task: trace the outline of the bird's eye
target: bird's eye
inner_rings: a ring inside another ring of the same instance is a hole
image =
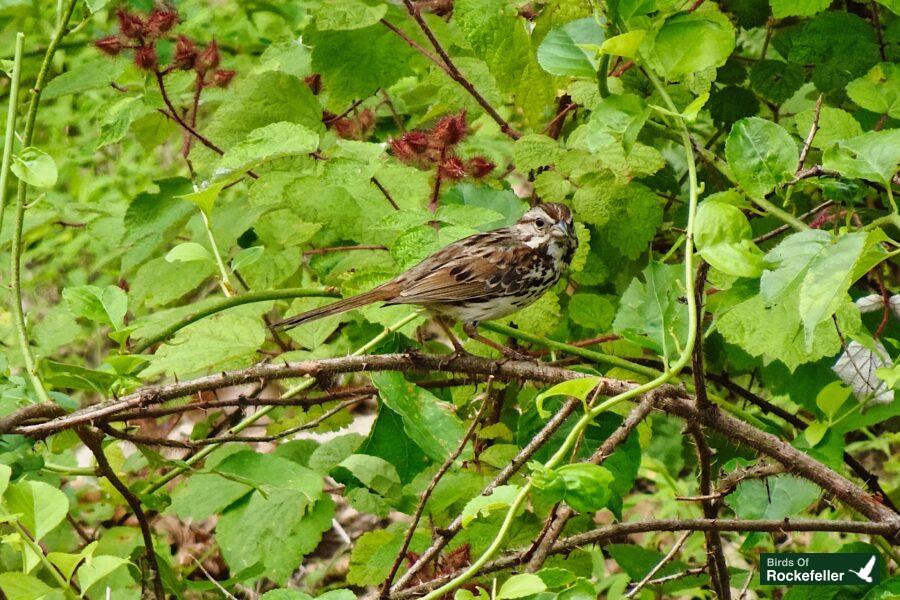
[[[535,223],[537,227],[542,228],[545,226],[545,222],[543,219],[539,218],[537,219],[536,219]]]

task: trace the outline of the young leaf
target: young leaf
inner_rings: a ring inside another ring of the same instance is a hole
[[[642,29],[634,29],[625,33],[614,36],[604,41],[600,47],[600,51],[608,54],[630,58],[635,58],[639,47],[644,39],[647,32]]]
[[[130,562],[122,557],[104,555],[90,557],[78,570],[77,575],[78,582],[82,592],[86,592],[103,578],[110,574],[121,566],[128,564]]]
[[[600,377],[587,377],[565,381],[555,385],[541,393],[535,397],[535,404],[541,418],[545,419],[549,417],[550,413],[543,410],[543,402],[548,398],[555,396],[572,396],[584,402],[593,389],[594,390],[600,381]]]
[[[695,239],[700,255],[715,268],[727,274],[739,277],[758,277],[763,271],[763,254],[752,240],[752,231],[748,220],[741,210],[732,204],[710,197],[698,206],[695,225]]]
[[[62,295],[68,308],[74,315],[85,318],[98,323],[111,325],[116,330],[123,328],[128,300],[126,293],[120,287],[112,285],[102,288],[91,285],[64,288]]]
[[[872,67],[866,75],[849,83],[846,88],[848,96],[860,107],[878,114],[886,114],[893,118],[900,118],[900,67],[893,63],[881,63]]]
[[[36,541],[41,540],[63,521],[69,509],[69,500],[63,492],[44,482],[32,481],[22,481],[9,485],[4,496],[5,506],[9,512],[19,514],[18,520],[31,534]]]
[[[28,147],[23,149],[17,154],[13,156],[13,162],[10,169],[19,179],[32,186],[40,188],[52,188],[56,183],[58,174],[56,165],[52,157],[45,152],[35,147]]]
[[[851,390],[840,382],[835,381],[822,388],[816,398],[816,405],[825,415],[830,421],[836,416],[837,412],[849,397]]]
[[[202,245],[195,242],[184,242],[171,249],[165,256],[165,260],[169,262],[183,262],[204,261],[215,262],[212,254]]]
[[[378,23],[380,19],[384,17],[387,11],[387,5],[381,4],[371,5],[359,0],[326,0],[316,14],[316,25],[319,30],[347,30],[364,28]]]
[[[547,589],[546,585],[540,577],[534,574],[528,573],[523,573],[512,576],[503,583],[495,597],[496,600],[510,600],[541,593]]]
[[[888,185],[900,163],[900,129],[889,129],[891,130],[870,131],[856,137],[838,142],[827,149],[823,156],[823,165],[825,169],[836,170],[846,177],[862,179]]]
[[[679,13],[668,18],[656,35],[650,60],[658,64],[663,74],[671,79],[685,74],[723,65],[734,48],[735,42],[735,35],[733,27],[727,17],[716,9],[707,9],[688,13]]]
[[[480,516],[485,516],[495,511],[504,510],[512,504],[519,492],[519,486],[515,485],[506,485],[495,488],[488,496],[478,496],[469,501],[465,506],[461,514],[462,525],[465,527],[470,524],[473,520]]]

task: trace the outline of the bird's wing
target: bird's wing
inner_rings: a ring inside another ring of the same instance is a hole
[[[487,234],[476,235],[454,243],[430,257],[397,279],[403,281],[400,293],[390,300],[388,304],[441,304],[494,296],[514,286],[520,278],[515,272],[515,265],[522,265],[522,259],[515,254],[523,250],[494,232],[493,238]]]

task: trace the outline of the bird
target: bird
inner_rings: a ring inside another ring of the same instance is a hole
[[[875,565],[876,561],[876,557],[873,555],[864,567],[858,571],[851,569],[847,570],[851,572],[858,576],[859,578],[867,583],[871,583],[873,580],[871,574]]]
[[[480,322],[507,316],[533,303],[558,281],[570,263],[578,244],[571,211],[566,205],[559,203],[539,203],[526,212],[514,225],[472,235],[452,243],[431,255],[401,274],[367,292],[298,314],[275,324],[275,328],[283,330],[319,319],[380,302],[383,306],[408,304],[422,307],[435,316],[438,323],[448,335],[457,353],[464,353],[461,346],[442,317],[448,317],[463,324],[463,330],[471,338],[486,344],[508,355],[521,358],[517,353],[478,334],[477,327]]]

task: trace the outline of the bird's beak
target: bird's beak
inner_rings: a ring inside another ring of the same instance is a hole
[[[551,229],[550,234],[551,236],[556,238],[563,239],[569,236],[568,227],[564,220],[559,222],[555,223]]]

